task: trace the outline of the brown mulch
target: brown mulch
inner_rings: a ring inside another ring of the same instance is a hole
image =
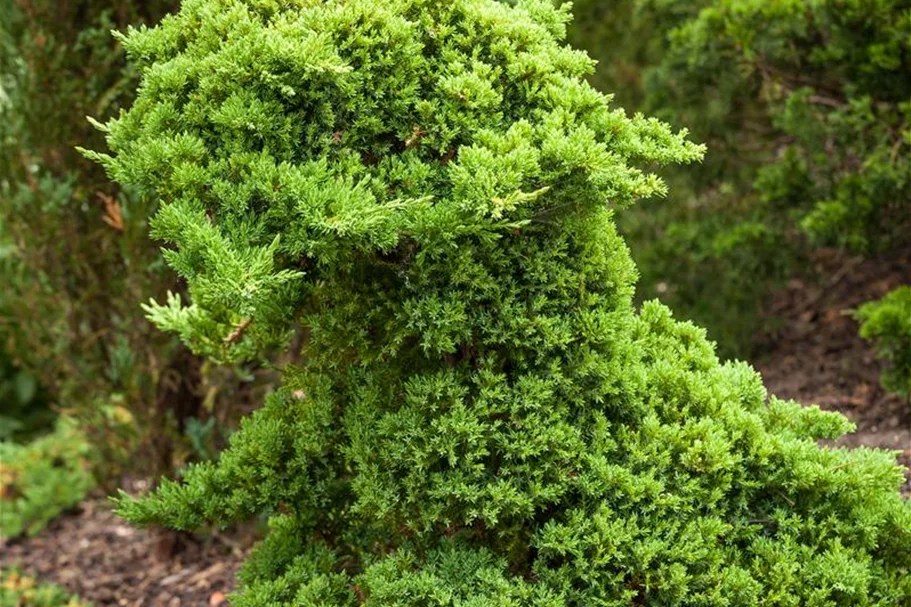
[[[226,595],[234,588],[234,578],[250,543],[249,538],[217,535],[200,538],[168,531],[135,529],[114,515],[106,501],[100,497],[86,500],[76,511],[60,517],[37,537],[0,542],[0,567],[17,566],[42,581],[55,583],[96,606],[163,607],[200,606],[227,607]]]
[[[907,467],[911,467],[911,404],[883,390],[878,381],[884,364],[876,358],[872,346],[858,335],[858,322],[847,312],[868,301],[880,298],[896,287],[911,284],[911,248],[885,258],[867,259],[844,257],[833,251],[821,251],[813,261],[812,274],[827,277],[819,282],[792,280],[787,287],[774,295],[767,310],[780,324],[770,337],[771,350],[756,363],[771,394],[843,413],[857,425],[857,431],[839,440],[840,444],[883,448],[901,452],[898,460]],[[903,492],[911,496],[911,468]]]

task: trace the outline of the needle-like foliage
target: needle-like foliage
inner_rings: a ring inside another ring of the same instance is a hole
[[[200,352],[223,361],[255,356],[305,327],[302,363],[286,369],[284,383],[243,425],[217,463],[190,467],[180,482],[165,481],[148,498],[120,500],[119,511],[131,521],[187,529],[270,513],[270,532],[242,571],[235,607],[277,605],[373,606],[902,605],[911,599],[911,506],[898,495],[902,474],[890,453],[817,446],[850,429],[846,419],[768,397],[757,374],[744,363],[720,364],[702,330],[651,302],[638,313],[631,302],[637,272],[614,226],[614,210],[665,191],[652,167],[699,160],[703,150],[655,119],[627,115],[583,81],[593,62],[563,43],[568,11],[545,0],[521,0],[512,5],[489,0],[191,0],[156,28],[129,31],[123,42],[144,73],[134,108],[105,125],[112,154],[92,153],[115,178],[162,199],[154,233],[169,244],[166,259],[187,282],[192,301],[150,305],[149,316]]]

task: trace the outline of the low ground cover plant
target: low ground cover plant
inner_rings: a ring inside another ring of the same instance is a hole
[[[898,288],[879,300],[868,303],[857,310],[856,316],[861,323],[860,335],[873,342],[880,357],[887,361],[890,366],[883,374],[881,380],[884,388],[893,392],[905,399],[911,401],[911,285]]]
[[[163,256],[188,284],[189,302],[178,296],[148,306],[150,319],[181,337],[195,352],[223,362],[252,359],[275,347],[300,348],[299,362],[285,366],[282,385],[242,425],[217,463],[199,463],[140,500],[121,496],[117,510],[132,522],[190,529],[269,514],[270,533],[246,563],[232,605],[420,606],[839,605],[895,607],[911,600],[911,504],[898,495],[904,477],[892,453],[819,446],[852,428],[843,417],[768,396],[757,373],[744,363],[720,362],[703,331],[656,302],[633,307],[636,268],[615,226],[615,213],[642,198],[666,193],[655,167],[699,161],[704,150],[656,119],[628,115],[585,82],[593,61],[564,43],[569,11],[548,1],[436,0],[187,0],[177,15],[121,36],[142,74],[137,100],[128,111],[103,125],[111,152],[89,152],[114,178],[162,201],[151,228],[168,245]],[[288,345],[300,326],[307,327],[301,346]]]
[[[39,532],[58,515],[78,504],[95,485],[91,472],[92,450],[85,438],[74,426],[73,422],[64,418],[59,421],[54,432],[24,445],[0,440],[0,537],[11,538],[22,534],[33,535]]]
[[[77,597],[69,594],[58,586],[40,583],[33,577],[23,573],[16,569],[0,570],[0,607],[90,607]]]

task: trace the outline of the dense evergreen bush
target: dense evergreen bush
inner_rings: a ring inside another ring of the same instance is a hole
[[[298,321],[309,329],[300,364],[286,366],[283,385],[243,425],[217,463],[197,464],[144,499],[120,498],[119,511],[133,522],[187,529],[268,513],[271,532],[245,565],[234,606],[297,605],[482,606],[493,605],[902,605],[911,599],[911,505],[897,493],[904,476],[890,453],[817,446],[851,429],[842,416],[767,397],[759,376],[745,363],[720,364],[703,332],[652,301],[637,314],[632,304],[636,269],[614,226],[614,210],[666,190],[650,167],[699,160],[703,150],[655,119],[626,115],[583,81],[593,63],[563,43],[568,13],[545,0],[520,0],[514,7],[491,0],[186,0],[179,14],[122,37],[143,75],[134,107],[104,126],[112,153],[92,153],[116,179],[162,199],[152,230],[169,244],[165,258],[189,284],[189,303],[175,296],[148,309],[156,323],[216,360],[242,360],[286,341]]]
[[[723,342],[742,354],[749,343],[757,301],[791,269],[799,268],[809,246],[834,246],[856,253],[879,252],[906,241],[911,229],[911,46],[911,2],[907,0],[821,0],[778,2],[762,0],[642,0],[624,3],[577,0],[578,25],[573,31],[574,42],[590,49],[607,65],[595,82],[606,90],[617,90],[623,102],[673,123],[691,126],[697,139],[708,143],[709,152],[704,168],[672,176],[673,201],[650,204],[624,217],[649,294],[658,294],[705,322]]]
[[[140,464],[155,471],[166,470],[188,449],[178,435],[190,418],[211,416],[204,405],[227,420],[226,410],[237,399],[238,379],[224,383],[220,391],[208,391],[206,367],[174,338],[159,333],[136,304],[142,297],[159,296],[178,288],[149,236],[147,223],[157,201],[144,199],[131,189],[112,186],[101,168],[78,155],[75,145],[103,145],[103,137],[84,119],[87,114],[107,119],[132,101],[137,81],[136,69],[126,68],[125,53],[109,31],[133,23],[156,21],[178,3],[174,0],[0,0],[0,316],[1,360],[9,360],[20,373],[35,380],[57,408],[76,416],[104,456],[100,461],[111,466],[110,475],[117,476],[117,463]],[[20,407],[2,406],[4,415],[26,424],[44,398]],[[125,460],[136,448],[142,448],[144,457]]]
[[[882,374],[882,383],[885,388],[898,394],[904,399],[911,400],[911,285],[896,289],[880,300],[865,304],[855,314],[861,322],[861,336],[874,342],[881,357],[890,363],[890,368]]]

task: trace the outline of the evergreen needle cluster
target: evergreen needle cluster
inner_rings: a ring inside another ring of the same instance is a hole
[[[911,505],[898,495],[903,473],[889,453],[817,446],[851,429],[843,417],[768,397],[759,376],[745,363],[720,363],[703,331],[653,302],[634,310],[635,268],[614,224],[614,210],[665,190],[653,167],[699,160],[703,150],[655,119],[627,115],[585,82],[593,61],[563,43],[569,11],[546,0],[247,0],[186,0],[180,12],[154,28],[129,31],[122,40],[143,73],[134,107],[104,126],[112,155],[90,152],[116,178],[162,200],[152,226],[170,264],[187,282],[192,304],[176,298],[147,308],[158,326],[178,333],[196,351],[221,361],[256,357],[306,327],[300,365],[286,367],[283,385],[243,425],[217,463],[196,465],[143,499],[121,498],[118,511],[133,522],[187,529],[269,513],[270,533],[246,563],[232,605],[417,606],[905,606],[911,599]]]

